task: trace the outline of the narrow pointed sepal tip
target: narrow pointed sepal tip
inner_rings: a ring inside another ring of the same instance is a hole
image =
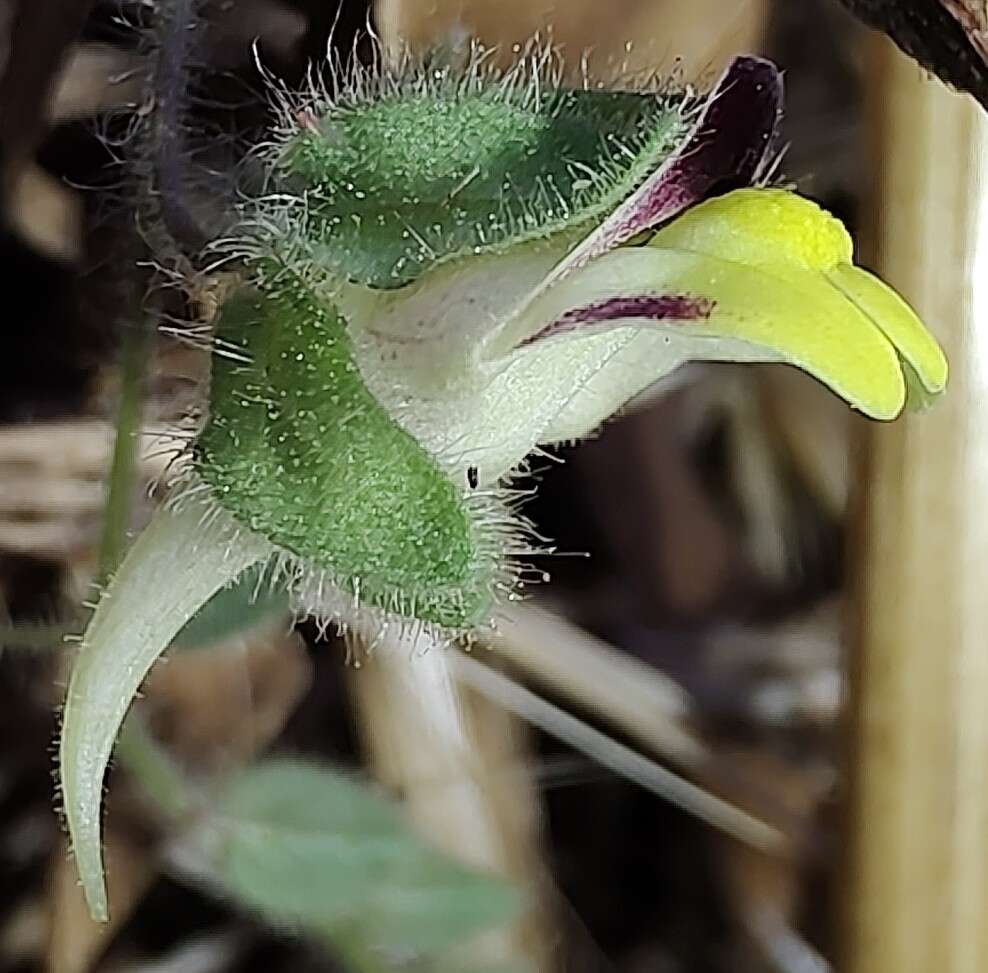
[[[77,866],[81,875],[93,876],[98,874],[99,878],[79,879],[90,917],[95,922],[107,924],[110,920],[106,883],[103,877],[102,856],[98,856],[84,868],[81,861],[77,856]],[[88,839],[92,843],[99,849],[99,836],[98,829],[96,834]]]
[[[109,914],[100,842],[101,799],[104,778],[116,737],[129,707],[149,669],[185,624],[218,590],[237,578],[247,567],[269,555],[270,545],[235,528],[230,520],[189,501],[177,509],[162,509],[134,544],[96,608],[86,632],[70,678],[59,745],[61,783],[68,833],[87,903],[94,920],[107,921]]]

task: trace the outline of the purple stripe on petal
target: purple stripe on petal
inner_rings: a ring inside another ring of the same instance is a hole
[[[520,348],[543,339],[573,332],[592,325],[621,320],[634,319],[657,321],[695,321],[709,318],[715,307],[715,302],[706,298],[684,295],[638,295],[611,298],[570,310],[522,343]]]
[[[652,176],[555,268],[545,284],[551,284],[589,261],[669,219],[705,198],[715,187],[738,188],[755,181],[773,150],[782,104],[784,83],[776,66],[768,60],[747,56],[734,58],[717,84],[683,146],[660,166]]]

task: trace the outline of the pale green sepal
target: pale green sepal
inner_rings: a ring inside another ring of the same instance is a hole
[[[126,712],[152,665],[195,612],[218,591],[254,563],[271,555],[270,544],[234,526],[228,517],[189,500],[177,509],[161,509],[132,547],[96,607],[74,666],[66,697],[59,755],[62,798],[70,839],[87,903],[94,920],[107,921],[108,911],[101,851],[101,800],[104,777],[114,743]]]

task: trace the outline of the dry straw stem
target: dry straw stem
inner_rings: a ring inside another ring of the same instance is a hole
[[[859,545],[852,666],[854,753],[849,821],[849,871],[841,885],[847,912],[845,954],[839,968],[850,973],[982,973],[988,953],[988,660],[985,640],[988,629],[988,516],[988,344],[988,121],[971,99],[951,93],[882,41],[869,52],[872,128],[877,134],[874,237],[877,268],[911,301],[943,343],[954,369],[951,390],[937,410],[868,432],[861,518],[852,537]]]
[[[375,777],[404,798],[410,815],[422,835],[465,864],[510,877],[528,898],[526,914],[514,928],[487,933],[476,947],[489,963],[532,962],[537,970],[547,969],[549,950],[544,917],[537,914],[536,896],[542,881],[537,849],[538,795],[531,776],[524,738],[516,721],[495,706],[473,698],[455,679],[450,656],[456,650],[423,631],[395,625],[379,634],[350,681],[360,729]]]
[[[466,655],[461,655],[455,659],[455,671],[459,679],[507,711],[516,714],[609,770],[657,795],[728,835],[761,851],[774,854],[786,853],[789,846],[785,833],[755,816],[650,760],[493,669]]]
[[[595,637],[555,613],[529,605],[510,604],[499,608],[496,633],[484,642],[516,670],[577,707],[605,721],[657,754],[688,768],[699,768],[709,755],[705,746],[689,727],[689,696],[679,685],[655,669]]]
[[[468,658],[458,659],[457,676],[492,700],[612,770],[680,807],[742,843],[774,856],[790,854],[792,841],[797,835],[792,817],[784,814],[777,820],[765,815],[765,796],[757,792],[718,755],[710,750],[690,726],[690,701],[686,692],[669,677],[598,639],[550,611],[516,604],[499,608],[496,635],[486,637],[485,644],[514,669],[534,681],[548,693],[622,733],[651,752],[678,766],[710,788],[693,783],[493,670]]]
[[[48,878],[49,892],[48,937],[45,966],[47,973],[87,973],[94,968],[114,937],[125,925],[156,878],[156,868],[146,843],[125,826],[120,826],[111,819],[105,830],[104,841],[104,854],[108,870],[108,895],[112,910],[112,920],[106,923],[94,923],[79,890],[76,869],[68,850],[67,838],[59,842],[51,859],[51,871]]]
[[[84,205],[81,197],[59,180],[51,176],[37,164],[27,162],[16,171],[8,207],[8,219],[26,241],[39,251],[60,260],[72,262],[80,259],[83,253],[83,225]]]
[[[49,104],[50,120],[54,124],[95,115],[103,111],[134,106],[144,95],[146,60],[142,55],[127,52],[108,44],[90,43],[78,43],[71,48],[54,85]]]
[[[476,36],[487,46],[501,45],[505,58],[510,58],[511,44],[526,42],[535,32],[549,37],[560,49],[571,72],[579,69],[582,52],[586,51],[591,76],[606,80],[617,75],[649,74],[680,63],[687,78],[692,81],[722,66],[733,52],[759,51],[768,17],[769,0],[695,0],[687,5],[679,0],[624,0],[606,5],[593,0],[505,0],[496,4],[485,0],[438,0],[428,5],[409,0],[377,0],[376,16],[386,48],[394,54],[405,45],[418,52],[441,40],[455,42],[465,36]]]
[[[82,258],[84,249],[84,201],[80,194],[61,180],[50,175],[36,163],[25,160],[9,174],[11,186],[7,203],[7,218],[25,240],[39,251],[59,260],[75,263]],[[107,45],[75,45],[55,82],[48,110],[51,124],[83,118],[135,102],[139,96],[142,78],[138,70],[140,61],[136,56],[117,51]]]
[[[70,559],[97,542],[105,498],[104,482],[108,470],[114,434],[113,425],[102,419],[73,420],[0,426],[0,549]],[[140,437],[140,492],[144,492],[161,477],[170,458],[175,454],[175,429],[159,424],[156,432],[150,429]]]

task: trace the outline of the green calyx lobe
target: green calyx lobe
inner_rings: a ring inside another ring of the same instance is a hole
[[[486,533],[481,505],[443,475],[429,455],[390,418],[365,387],[353,360],[344,321],[334,308],[314,298],[302,282],[286,274],[278,283],[244,288],[223,305],[216,336],[209,421],[196,447],[195,466],[216,500],[240,522],[295,557],[308,575],[323,573],[335,587],[381,609],[455,630],[481,622],[497,570],[496,544]]]
[[[306,238],[315,263],[331,273],[372,287],[391,288],[409,283],[440,262],[466,254],[496,251],[512,244],[578,228],[612,211],[675,147],[686,127],[681,97],[577,89],[541,93],[496,87],[454,92],[412,91],[353,106],[336,106],[314,119],[282,147],[278,167],[288,190],[304,196],[307,216]]]
[[[354,359],[346,321],[325,295],[345,279],[371,289],[404,287],[445,261],[581,231],[603,218],[674,150],[686,127],[682,98],[616,92],[550,90],[485,82],[449,88],[429,82],[395,87],[374,97],[298,115],[298,128],[276,152],[272,205],[305,206],[296,236],[258,240],[268,255],[253,264],[253,281],[224,305],[218,322],[209,421],[195,448],[195,467],[217,502],[243,524],[298,561],[306,586],[322,577],[339,590],[387,612],[461,631],[482,622],[500,578],[506,518],[493,500],[480,498],[445,473],[417,440],[404,431],[366,387]],[[264,227],[265,202],[257,200],[258,226]],[[292,262],[304,248],[304,271]],[[302,275],[321,281],[310,289]]]

